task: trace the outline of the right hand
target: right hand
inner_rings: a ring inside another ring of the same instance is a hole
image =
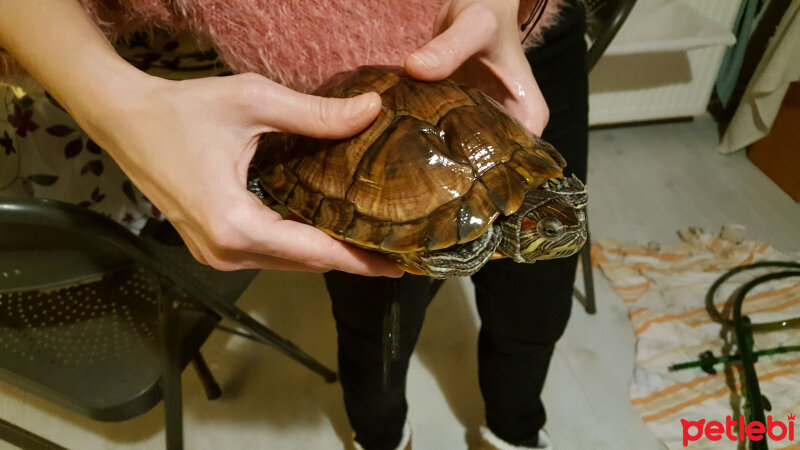
[[[421,48],[406,58],[404,65],[411,75],[421,80],[434,81],[450,77],[463,84],[479,88],[505,106],[509,111],[514,116],[535,135],[540,137],[549,119],[549,109],[534,76],[521,44],[518,20],[519,0],[445,0],[435,25],[435,36]]]
[[[402,272],[383,256],[342,242],[311,226],[288,220],[266,207],[246,189],[247,170],[259,137],[264,132],[283,131],[321,138],[342,138],[354,135],[371,123],[381,109],[380,96],[372,93],[349,99],[330,99],[300,94],[254,73],[226,77],[170,81],[143,75],[139,78],[133,95],[99,113],[74,114],[80,125],[108,152],[143,193],[174,225],[197,260],[220,270],[254,268],[324,272],[332,269],[370,276],[401,276]]]

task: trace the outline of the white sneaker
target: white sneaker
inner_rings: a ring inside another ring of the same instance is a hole
[[[531,450],[535,449],[552,450],[554,449],[548,434],[542,429],[539,430],[538,435],[538,447],[533,447],[515,446],[504,441],[498,437],[485,426],[481,426],[480,431],[482,442],[481,450]]]
[[[411,450],[411,427],[408,421],[406,421],[403,428],[403,434],[401,440],[399,444],[396,448],[396,450]],[[353,442],[356,450],[364,450],[362,446],[355,440],[355,434]]]

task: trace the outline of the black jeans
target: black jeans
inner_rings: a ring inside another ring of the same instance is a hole
[[[493,433],[508,443],[523,446],[535,446],[538,430],[544,425],[546,416],[540,397],[554,345],[562,334],[570,314],[572,291],[577,261],[575,257],[539,262],[532,264],[518,264],[508,260],[491,261],[472,277],[481,321],[478,349],[480,387],[485,403],[487,425]],[[339,368],[346,409],[359,443],[367,450],[394,449],[400,441],[407,412],[405,386],[408,364],[422,326],[426,309],[434,293],[432,279],[406,274],[402,279],[370,278],[332,271],[325,276],[337,324],[339,351]],[[551,117],[542,137],[561,151],[569,165],[567,173],[574,173],[585,182],[587,151],[588,108],[586,49],[584,41],[585,13],[577,2],[570,2],[562,11],[561,21],[545,34],[545,43],[527,55],[550,109]],[[387,306],[395,300],[400,308],[399,344],[397,355],[390,364],[388,386],[383,384],[383,320]]]

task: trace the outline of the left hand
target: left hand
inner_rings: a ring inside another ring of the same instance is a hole
[[[502,104],[524,125],[533,133],[540,137],[549,118],[549,110],[534,77],[521,45],[518,22],[519,0],[446,0],[435,23],[435,37],[420,49],[408,56],[404,63],[406,70],[416,78],[428,81],[440,80],[451,76],[460,83],[479,88]]]

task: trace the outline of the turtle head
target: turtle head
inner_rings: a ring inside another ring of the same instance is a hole
[[[528,192],[522,205],[516,213],[499,221],[503,231],[503,239],[500,244],[500,251],[518,262],[534,262],[538,260],[568,257],[578,252],[587,240],[586,218],[584,209],[587,197],[584,185],[576,178],[549,181],[539,188]]]

